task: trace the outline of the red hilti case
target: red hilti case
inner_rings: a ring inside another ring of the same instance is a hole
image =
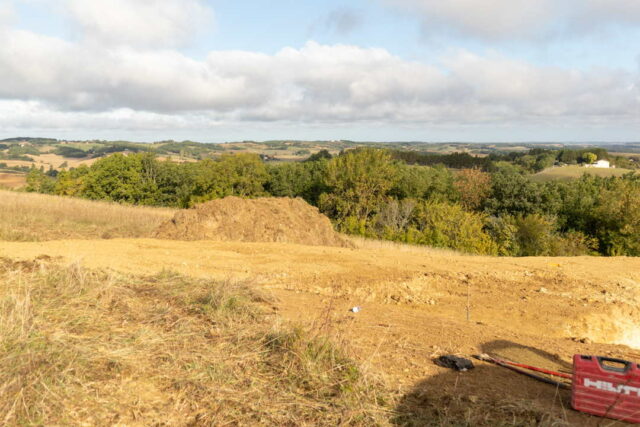
[[[572,407],[579,411],[591,414],[629,422],[640,423],[640,365],[624,360],[593,356],[574,355],[573,364],[572,395]]]

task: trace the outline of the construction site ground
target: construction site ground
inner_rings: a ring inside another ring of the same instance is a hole
[[[0,257],[31,259],[44,255],[90,267],[140,274],[169,270],[193,276],[226,279],[245,279],[273,296],[271,311],[282,319],[318,329],[345,342],[358,360],[404,397],[413,401],[443,394],[458,395],[470,400],[489,399],[497,401],[524,402],[548,411],[576,425],[615,425],[611,421],[576,413],[569,408],[569,393],[484,362],[476,362],[476,370],[459,373],[434,365],[433,358],[445,354],[469,355],[485,353],[550,369],[570,372],[572,354],[597,354],[640,361],[640,287],[640,259],[584,257],[564,258],[504,258],[473,256],[408,246],[359,241],[351,248],[294,245],[282,243],[255,243],[137,239],[71,240],[39,242],[0,242]],[[355,306],[362,307],[356,314],[348,310]]]

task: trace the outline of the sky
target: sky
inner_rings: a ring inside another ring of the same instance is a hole
[[[640,141],[640,0],[126,0],[0,0],[0,137],[43,136],[62,139],[191,140],[207,142],[278,139],[384,141],[423,141],[516,142],[520,141],[603,142]]]

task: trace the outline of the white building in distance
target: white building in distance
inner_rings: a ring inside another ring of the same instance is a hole
[[[611,166],[609,161],[607,160],[599,160],[592,164],[586,164],[585,167],[598,168],[610,168]]]

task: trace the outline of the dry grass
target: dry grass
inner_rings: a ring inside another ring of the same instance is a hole
[[[344,238],[352,243],[357,249],[374,250],[389,250],[389,249],[400,252],[410,252],[421,253],[427,255],[445,255],[468,256],[474,256],[473,254],[469,254],[464,252],[460,252],[453,249],[441,248],[437,248],[420,245],[414,245],[398,242],[383,240],[371,239],[357,236],[347,235],[340,235]]]
[[[100,202],[30,193],[12,192],[0,190],[0,240],[11,241],[39,241],[65,239],[83,239],[127,237],[149,237],[159,224],[173,217],[175,210],[166,208],[136,207],[104,202]]]
[[[32,262],[14,262],[0,259],[0,424],[5,425],[373,425],[388,424],[389,412],[384,408],[381,389],[326,338],[308,332],[281,326],[270,313],[265,299],[245,283],[198,281],[167,273],[151,277],[130,277],[83,269],[77,266],[62,267],[43,259]]]

